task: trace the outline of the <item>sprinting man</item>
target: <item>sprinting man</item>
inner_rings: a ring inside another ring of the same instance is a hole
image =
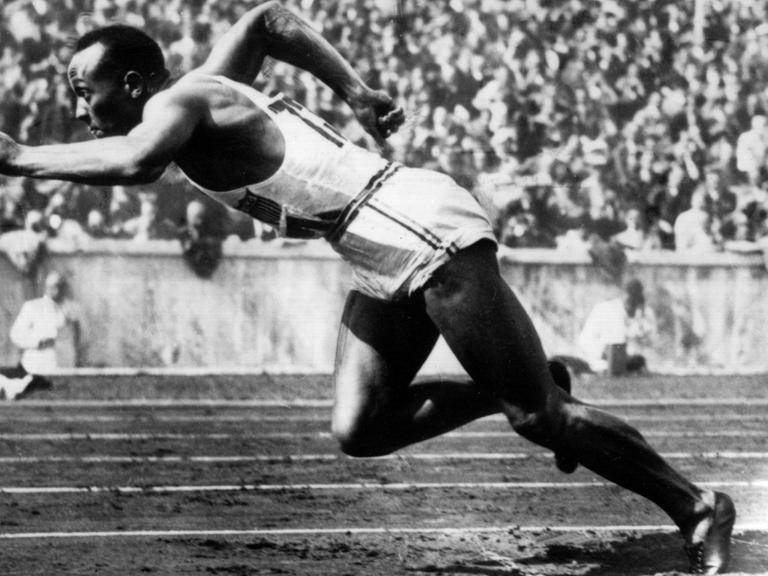
[[[286,96],[269,97],[250,87],[267,55],[307,70],[329,86],[349,105],[364,128],[380,141],[396,131],[403,121],[403,113],[386,94],[370,89],[335,49],[299,17],[272,0],[249,11],[216,43],[205,64],[171,84],[159,46],[142,32],[122,25],[98,29],[80,38],[67,73],[76,99],[76,114],[99,141],[34,147],[20,145],[4,134],[0,142],[0,172],[11,175],[69,180],[89,184],[143,184],[157,179],[172,161],[206,194],[277,228],[286,237],[325,238],[353,268],[354,278],[342,319],[337,349],[333,430],[344,452],[354,456],[381,455],[446,432],[482,416],[503,411],[518,434],[588,468],[659,505],[680,528],[694,573],[717,574],[727,567],[735,510],[728,495],[701,489],[670,467],[634,429],[612,416],[577,401],[555,384],[534,326],[499,271],[494,236],[488,218],[472,196],[442,173],[406,168],[352,144],[328,124]],[[411,383],[441,334],[472,380]]]

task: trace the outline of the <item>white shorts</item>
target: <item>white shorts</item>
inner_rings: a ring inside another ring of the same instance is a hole
[[[475,198],[448,176],[434,171],[406,168],[396,165],[391,165],[345,209],[345,215],[332,233],[327,237],[333,247],[353,268],[353,288],[371,297],[384,300],[394,300],[411,294],[423,286],[435,271],[460,250],[484,239],[496,241],[489,218]]]

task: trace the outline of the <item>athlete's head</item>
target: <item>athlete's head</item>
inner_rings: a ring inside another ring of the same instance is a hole
[[[94,136],[99,137],[126,134],[141,121],[142,110],[146,102],[166,81],[169,75],[166,69],[162,53],[157,43],[139,29],[123,25],[112,25],[88,32],[78,40],[68,71],[68,78],[76,99],[75,110],[76,117],[86,123]]]

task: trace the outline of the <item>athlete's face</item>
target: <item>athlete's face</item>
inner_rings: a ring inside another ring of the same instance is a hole
[[[75,117],[87,124],[90,131],[97,138],[126,134],[140,122],[143,103],[136,95],[135,91],[126,79],[108,68],[104,61],[104,45],[97,43],[75,54],[68,68],[69,83],[75,97]]]

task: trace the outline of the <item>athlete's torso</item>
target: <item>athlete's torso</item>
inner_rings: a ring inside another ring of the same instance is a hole
[[[210,197],[274,226],[285,236],[304,237],[322,236],[343,210],[388,163],[383,158],[351,143],[323,120],[285,96],[269,97],[250,87],[219,76],[198,76],[185,82],[206,82],[206,99],[210,105],[210,117],[196,132],[175,161],[191,182]]]

